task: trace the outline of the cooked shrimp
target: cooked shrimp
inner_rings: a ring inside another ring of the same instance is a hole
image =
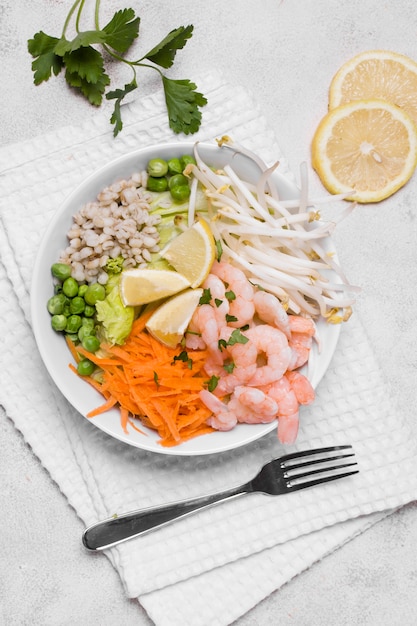
[[[281,443],[286,444],[290,444],[294,443],[297,437],[299,425],[299,403],[287,377],[283,376],[282,378],[262,388],[267,395],[278,403],[278,438]]]
[[[296,397],[299,404],[306,405],[310,404],[314,401],[315,397],[315,391],[307,377],[299,372],[295,371],[288,371],[285,375],[290,384],[291,389],[294,391]]]
[[[268,423],[272,421],[276,418],[278,411],[278,403],[259,389],[243,386],[237,386],[228,404],[228,408],[232,410],[235,414],[238,422],[254,424],[259,423]]]
[[[217,385],[214,391],[215,395],[220,396],[231,394],[237,386],[247,384],[256,371],[256,359],[254,364],[249,364],[248,367],[237,366],[232,362],[235,366],[232,372],[228,373],[225,368],[226,361],[223,366],[215,371],[211,366],[211,373],[205,369],[209,375],[214,375],[219,378]]]
[[[310,318],[305,317],[297,315],[289,315],[288,318],[291,333],[300,333],[308,335],[312,337],[315,335],[316,331],[314,321]]]
[[[207,390],[201,390],[199,393],[200,398],[207,408],[212,411],[213,415],[206,420],[208,425],[220,431],[227,431],[233,429],[237,422],[237,418],[233,411],[229,409],[228,405],[223,402],[212,393]]]
[[[220,340],[224,340],[227,344],[221,348],[217,347],[216,352],[210,351],[209,357],[205,361],[204,369],[208,376],[215,376],[219,379],[216,387],[213,393],[218,396],[223,396],[232,393],[235,387],[246,383],[253,375],[256,371],[257,350],[255,346],[249,342],[245,344],[239,343],[231,345],[227,345],[231,335],[236,329],[229,327],[223,327],[220,331]]]
[[[254,304],[256,312],[262,321],[275,327],[282,331],[286,336],[289,339],[291,335],[289,317],[284,307],[278,298],[271,293],[264,291],[257,291],[254,295]]]
[[[257,387],[268,384],[276,380],[280,379],[288,368],[292,354],[291,349],[283,332],[269,325],[257,325],[247,330],[245,334],[256,347],[258,360],[264,360],[267,362],[258,366],[254,374],[246,384]]]
[[[312,337],[301,333],[292,333],[291,339],[289,341],[289,345],[292,351],[292,356],[290,362],[288,366],[288,370],[294,370],[303,366],[308,360],[310,355],[310,351],[312,346]]]
[[[207,375],[212,376],[221,377],[226,375],[227,373],[224,367],[224,357],[221,352],[220,355],[216,352],[217,353],[210,352],[208,357],[206,359],[204,365],[204,369]]]
[[[210,273],[202,284],[203,289],[207,289],[210,290],[211,299],[210,303],[213,307],[214,313],[218,323],[221,326],[227,324],[226,316],[229,312],[229,302],[225,294],[227,292],[224,284],[220,278],[214,274]]]
[[[238,268],[226,262],[220,262],[214,261],[210,272],[220,278],[226,286],[226,294],[233,295],[235,299],[229,299],[229,314],[237,319],[234,321],[229,321],[229,325],[236,328],[244,326],[253,320],[255,309],[253,300],[254,294],[254,289],[244,273]]]
[[[288,369],[293,370],[301,367],[308,361],[313,340],[313,338],[316,333],[315,325],[312,319],[301,316],[291,315],[289,317],[289,323],[291,331],[291,337],[289,341],[289,344],[292,350],[292,357]]]
[[[188,326],[187,331],[185,335],[185,344],[186,348],[196,350],[205,350],[206,346],[196,322],[197,318],[196,311],[195,313],[196,317],[193,316]]]
[[[193,315],[191,322],[191,328],[196,328],[200,334],[201,338],[204,343],[204,347],[208,348],[214,360],[217,360],[218,364],[222,364],[223,360],[219,351],[218,344],[220,329],[213,307],[209,304],[204,304],[197,307]],[[188,343],[192,343],[191,335]],[[186,342],[187,347],[192,347],[187,344]]]
[[[299,426],[299,414],[298,409],[296,412],[290,415],[283,414],[278,416],[278,438],[281,443],[285,445],[289,445],[295,443],[298,434]]]

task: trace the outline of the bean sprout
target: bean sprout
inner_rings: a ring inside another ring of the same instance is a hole
[[[355,205],[351,203],[325,222],[320,213],[320,206],[332,202],[344,200],[345,195],[329,196],[314,199],[309,196],[307,166],[303,163],[300,168],[300,193],[297,199],[284,200],[279,198],[273,175],[279,164],[269,167],[255,154],[223,137],[218,143],[252,159],[261,171],[257,184],[242,180],[230,163],[218,171],[213,171],[200,155],[197,142],[194,147],[195,165],[188,166],[188,174],[201,185],[208,201],[208,213],[213,234],[222,252],[222,260],[229,260],[243,270],[251,282],[276,295],[290,312],[316,317],[321,316],[334,323],[348,319],[354,300],[352,295],[359,289],[349,284],[337,260],[330,238],[337,224],[354,210]],[[189,220],[194,220],[195,208],[191,197]]]

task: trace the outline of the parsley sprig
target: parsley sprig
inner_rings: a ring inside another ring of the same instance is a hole
[[[124,56],[139,36],[140,19],[131,8],[118,10],[102,29],[99,25],[100,0],[95,1],[95,28],[91,30],[81,30],[80,23],[85,0],[75,0],[64,23],[63,29],[60,39],[39,31],[28,42],[28,51],[34,59],[32,65],[35,85],[39,85],[65,70],[65,78],[69,86],[80,92],[92,105],[101,106],[104,97],[109,100],[114,100],[114,108],[110,121],[114,126],[114,137],[120,132],[123,126],[121,110],[122,102],[127,95],[138,88],[137,68],[151,68],[159,73],[164,91],[170,128],[176,133],[194,134],[201,125],[201,108],[207,103],[207,99],[197,91],[197,86],[192,81],[168,78],[159,68],[168,69],[173,65],[177,51],[182,49],[193,35],[193,25],[181,26],[171,31],[155,46],[138,59],[132,61]],[[111,81],[106,71],[104,51],[112,59],[129,65],[132,71],[132,80],[123,87],[105,93]],[[71,39],[67,39],[67,32],[70,24],[75,17],[75,36]]]

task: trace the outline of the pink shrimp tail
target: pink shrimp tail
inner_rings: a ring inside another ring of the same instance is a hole
[[[299,404],[306,405],[313,403],[315,396],[315,391],[307,377],[299,372],[295,371],[286,371],[285,377],[287,378]]]
[[[280,442],[285,445],[293,444],[296,440],[298,434],[299,424],[299,415],[298,411],[291,415],[280,415],[278,418],[278,438]]]

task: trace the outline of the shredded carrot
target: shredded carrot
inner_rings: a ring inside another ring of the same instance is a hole
[[[74,343],[71,338],[67,335],[66,334],[65,339],[68,347],[74,360],[76,363],[80,362],[81,358],[79,353]]]
[[[117,399],[111,396],[110,396],[104,404],[100,406],[89,412],[88,416],[93,417],[107,411],[116,405],[118,401]]]
[[[89,412],[86,417],[94,417],[118,405],[123,431],[127,433],[129,426],[143,433],[135,424],[134,419],[139,419],[144,426],[157,431],[160,444],[164,446],[174,446],[197,436],[214,431],[206,422],[211,413],[200,399],[198,392],[206,387],[207,377],[202,367],[208,355],[206,350],[188,351],[185,359],[182,347],[174,349],[166,347],[147,332],[144,325],[152,312],[147,311],[134,322],[131,333],[123,346],[102,345],[100,354],[91,354],[80,346],[69,346],[74,359],[77,354],[78,358],[87,357],[100,368],[99,381],[91,377],[82,377],[103,395],[105,402]],[[76,367],[70,365],[71,369],[76,372]]]

